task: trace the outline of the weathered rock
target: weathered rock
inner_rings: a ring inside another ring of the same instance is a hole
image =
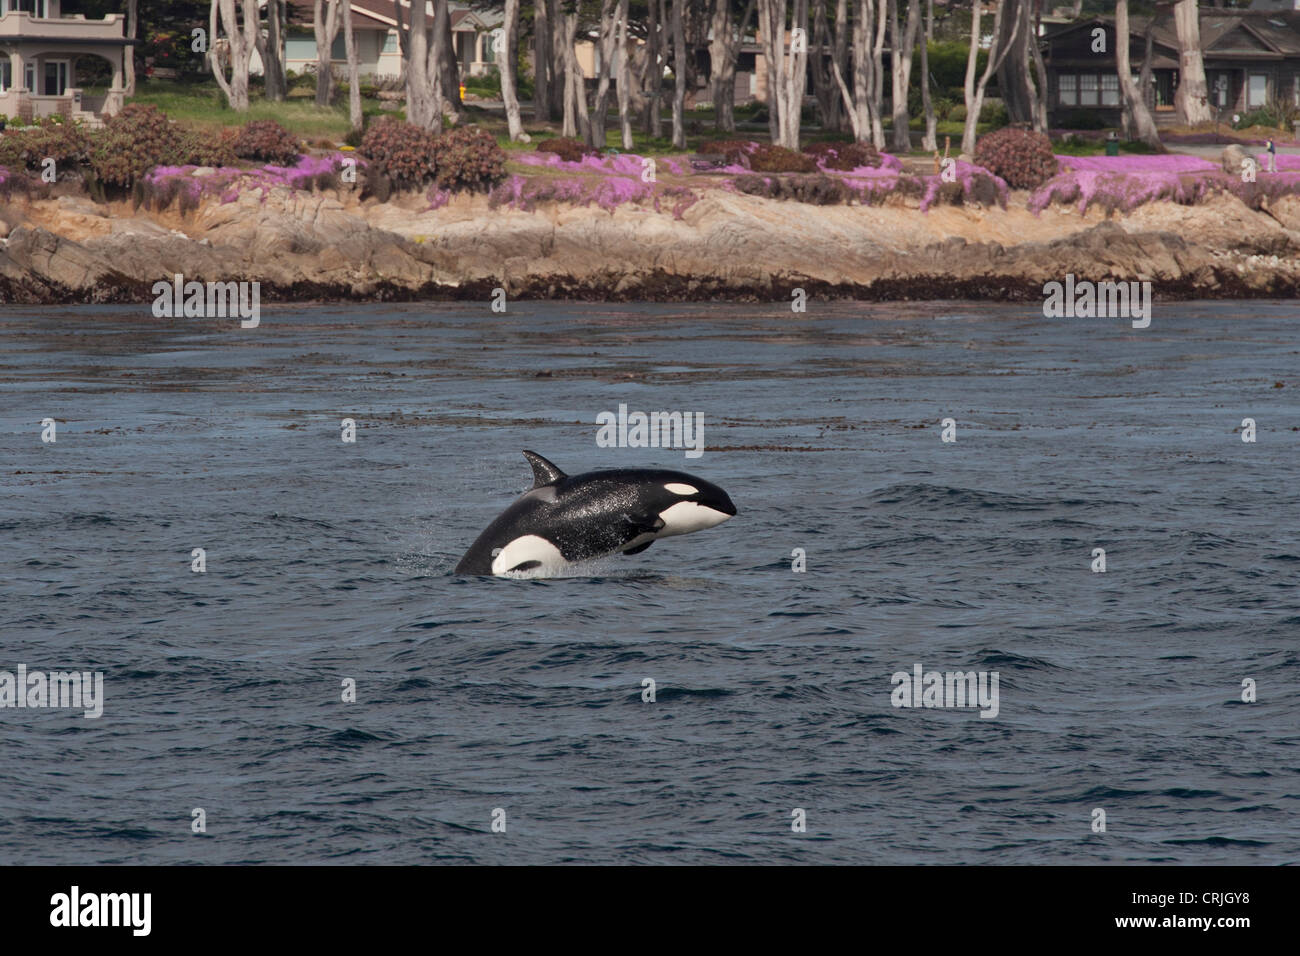
[[[505,286],[511,297],[785,300],[796,286],[815,294],[879,299],[944,297],[1038,299],[1044,284],[1072,273],[1081,279],[1152,280],[1158,297],[1295,294],[1300,288],[1300,199],[1279,199],[1268,212],[1255,212],[1225,193],[1198,207],[1154,202],[1110,221],[1099,211],[1031,214],[1020,204],[1007,209],[939,206],[924,214],[898,206],[811,206],[713,190],[676,217],[627,204],[613,211],[547,203],[530,212],[490,206],[484,196],[460,196],[434,211],[423,196],[409,195],[388,203],[360,202],[353,191],[313,193],[274,189],[265,197],[254,191],[230,203],[208,202],[188,216],[62,199],[25,202],[2,213],[16,227],[0,249],[0,301],[57,302],[148,300],[152,283],[179,274],[202,281],[259,280],[266,298],[389,299],[427,297],[487,298],[494,287]]]
[[[1240,175],[1244,166],[1247,161],[1254,161],[1245,148],[1237,144],[1232,144],[1225,148],[1221,156],[1221,162],[1223,170],[1232,175]]]

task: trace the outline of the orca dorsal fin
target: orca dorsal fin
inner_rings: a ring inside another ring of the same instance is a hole
[[[567,477],[565,473],[545,458],[529,450],[523,450],[523,454],[531,465],[534,476],[534,489],[557,481],[562,478]]]

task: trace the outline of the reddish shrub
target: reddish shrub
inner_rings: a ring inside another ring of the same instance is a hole
[[[802,151],[806,154],[812,156],[822,167],[842,171],[848,171],[861,167],[879,168],[882,163],[881,154],[870,144],[862,143],[817,142],[806,145]]]
[[[778,173],[782,172],[815,173],[819,171],[814,157],[779,146],[768,144],[761,144],[748,155],[749,166],[753,171]]]
[[[569,162],[577,162],[587,155],[594,155],[596,151],[576,139],[564,137],[555,137],[539,141],[535,147],[535,151],[556,154],[563,160]]]
[[[435,176],[434,162],[436,138],[430,130],[394,119],[385,119],[374,123],[366,131],[357,152],[369,160],[371,175],[384,177],[400,187],[416,187]]]
[[[978,140],[973,162],[1005,180],[1012,188],[1034,189],[1057,174],[1060,165],[1053,151],[1050,139],[1045,135],[1027,130],[1008,127],[987,134]]]
[[[247,123],[240,129],[233,143],[234,154],[241,158],[256,160],[286,166],[293,164],[301,153],[299,139],[273,120],[258,120]]]
[[[718,156],[723,156],[728,164],[742,166],[749,168],[749,154],[759,147],[756,142],[736,140],[709,140],[701,143],[698,152],[703,155]]]
[[[482,130],[470,126],[447,131],[435,139],[433,154],[435,181],[440,188],[452,190],[488,191],[505,177],[505,154],[493,136]]]

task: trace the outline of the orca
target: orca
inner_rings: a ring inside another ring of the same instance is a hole
[[[722,488],[682,472],[653,469],[610,469],[569,476],[540,455],[524,449],[523,453],[533,470],[534,486],[497,517],[478,537],[455,568],[454,574],[540,577],[559,575],[576,563],[619,553],[634,555],[643,552],[658,539],[713,527],[736,515],[736,507]]]

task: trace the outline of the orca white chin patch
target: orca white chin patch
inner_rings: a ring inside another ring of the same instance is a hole
[[[524,577],[541,577],[558,575],[569,565],[557,547],[551,541],[536,535],[525,535],[513,540],[492,559],[492,574],[499,576]]]
[[[696,502],[685,501],[676,503],[659,514],[660,519],[664,522],[664,527],[656,534],[659,538],[690,533],[715,526],[729,519],[730,515]]]

